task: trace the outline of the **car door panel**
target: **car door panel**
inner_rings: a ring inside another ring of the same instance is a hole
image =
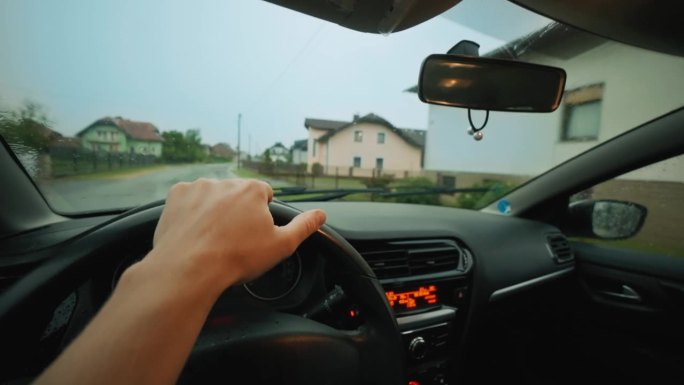
[[[677,271],[684,259],[671,257],[584,243],[575,241],[573,245],[575,255],[580,294],[571,328],[576,337],[574,345],[577,354],[582,356],[582,361],[592,366],[600,373],[603,381],[619,383],[667,384],[684,383],[684,336],[682,325],[684,310],[684,281]]]

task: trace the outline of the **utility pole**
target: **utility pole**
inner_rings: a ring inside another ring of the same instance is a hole
[[[251,148],[252,150],[251,141],[251,133],[249,133],[248,136],[248,158],[252,153]]]
[[[241,157],[240,151],[241,131],[241,113],[239,113],[238,116],[237,124],[238,130],[237,149],[237,168],[240,169],[240,155]]]

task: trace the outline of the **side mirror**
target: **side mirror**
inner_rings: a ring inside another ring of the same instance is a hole
[[[566,74],[564,70],[558,68],[516,61],[450,54],[435,54],[427,57],[423,63],[419,80],[419,99],[427,103],[455,107],[494,111],[547,112],[555,111],[559,106],[565,84]]]
[[[639,204],[630,202],[614,200],[587,200],[570,203],[565,222],[566,233],[569,235],[603,239],[613,239],[613,240],[630,238],[638,233],[642,227],[647,215],[647,208]]]

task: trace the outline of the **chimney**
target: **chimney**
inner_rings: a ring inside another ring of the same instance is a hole
[[[357,113],[355,113],[353,117],[353,121],[357,121],[359,119],[360,115]]]

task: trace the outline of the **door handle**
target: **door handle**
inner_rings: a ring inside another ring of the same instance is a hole
[[[636,290],[629,286],[624,283],[621,287],[622,291],[620,292],[608,291],[610,290],[603,291],[599,291],[601,294],[618,299],[627,300],[635,302],[642,302],[642,298],[640,294]]]

